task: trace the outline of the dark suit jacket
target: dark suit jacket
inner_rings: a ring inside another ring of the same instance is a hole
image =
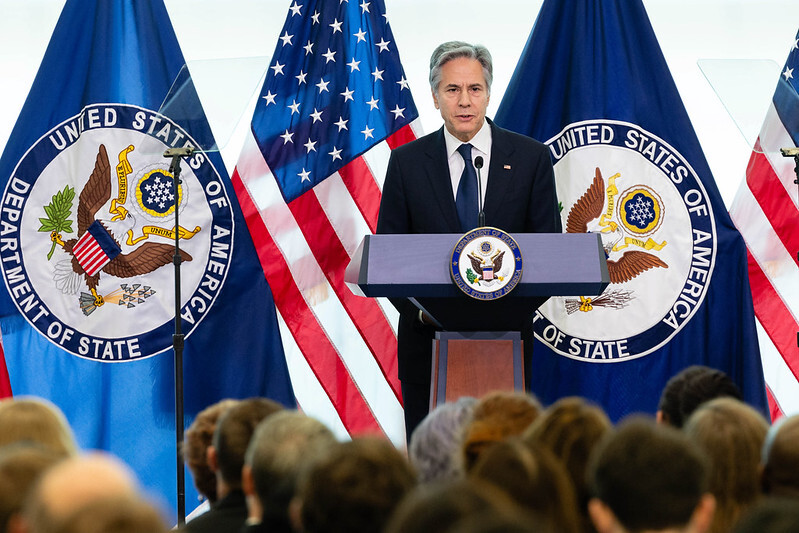
[[[486,225],[498,228],[509,233],[561,232],[561,224],[556,195],[553,170],[548,150],[545,145],[528,137],[500,128],[489,121],[492,132],[492,148],[484,208]],[[377,233],[461,233],[452,189],[443,129],[392,150],[382,194]],[[407,300],[393,302],[400,312],[398,335],[398,366],[400,380],[426,385],[430,383],[431,346],[434,330],[419,323],[417,308]]]
[[[238,533],[243,527],[248,515],[244,493],[240,490],[233,490],[226,497],[218,501],[205,513],[186,523],[182,530],[188,533]]]

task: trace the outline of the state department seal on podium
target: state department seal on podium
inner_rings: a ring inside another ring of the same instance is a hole
[[[466,295],[479,300],[494,300],[506,295],[519,283],[522,273],[522,257],[520,247],[510,235],[499,229],[490,227],[482,227],[471,231],[462,236],[453,249],[450,270],[453,281]]]

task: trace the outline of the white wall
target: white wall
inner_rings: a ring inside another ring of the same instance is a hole
[[[739,60],[734,69],[727,69],[739,78],[726,77],[725,89],[740,87],[733,96],[745,96],[734,103],[726,93],[725,100],[735,104],[735,114],[746,119],[744,129],[750,140],[754,137],[799,24],[799,6],[795,0],[643,0],[661,46],[723,196],[729,207],[743,175],[749,155],[749,142],[730,117],[696,62],[703,60]],[[427,64],[431,50],[442,41],[456,39],[483,43],[491,50],[495,61],[495,78],[489,115],[495,112],[540,8],[541,0],[386,0],[388,15],[426,132],[440,127],[440,118],[430,102],[427,80]],[[291,1],[287,0],[165,0],[186,60],[193,61],[216,58],[268,56],[273,51]],[[0,0],[0,151],[4,146],[26,97],[63,4],[64,0]],[[223,153],[229,166],[236,163],[235,139]],[[758,64],[751,60],[768,60]]]

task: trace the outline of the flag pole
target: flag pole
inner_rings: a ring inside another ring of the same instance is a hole
[[[179,191],[181,164],[181,158],[192,155],[195,150],[191,147],[173,148],[164,151],[164,157],[171,157],[170,172],[173,177],[175,200],[174,208],[175,222],[174,230],[175,250],[173,261],[175,272],[175,285],[174,289],[175,297],[175,331],[173,337],[175,387],[175,409],[177,488],[177,523],[179,527],[185,524],[185,476],[182,446],[184,435],[183,349],[184,345],[184,337],[181,327],[180,303],[181,295],[181,259],[179,240]]]

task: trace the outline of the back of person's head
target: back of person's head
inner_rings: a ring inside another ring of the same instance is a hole
[[[531,394],[519,391],[497,391],[488,394],[481,398],[475,406],[471,419],[464,430],[464,439],[462,449],[462,454],[464,469],[468,473],[476,462],[481,452],[492,444],[508,437],[521,435],[537,417],[542,409],[540,402]]]
[[[36,443],[51,449],[65,457],[77,454],[77,448],[72,431],[62,411],[55,405],[45,399],[34,397],[15,397],[0,400],[0,446],[18,442],[29,442]]]
[[[709,478],[710,482],[709,489],[716,498],[717,506],[712,531],[717,532],[728,532],[742,510],[753,503],[761,495],[760,472],[761,452],[769,426],[762,415],[746,404],[732,398],[718,398],[701,405],[686,422],[683,428],[686,434],[704,450],[710,461]]]
[[[320,421],[294,410],[286,410],[270,415],[258,425],[245,455],[245,473],[249,468],[249,474],[263,513],[264,522],[272,524],[278,523],[290,528],[288,512],[289,505],[295,494],[299,477],[303,469],[337,442],[332,432]]]
[[[565,468],[549,450],[539,445],[528,445],[518,438],[512,437],[492,445],[481,454],[469,475],[490,483],[506,492],[523,508],[534,513],[550,530],[565,533],[576,533],[579,529],[578,511],[574,488]]]
[[[733,529],[731,533],[796,533],[799,529],[799,506],[794,498],[768,497],[760,501],[748,509],[741,517]]]
[[[17,443],[0,448],[0,533],[15,531],[19,529],[20,514],[25,500],[43,473],[49,468],[62,459],[61,455],[50,449],[37,445],[28,443],[22,444]]]
[[[493,485],[478,479],[461,479],[454,480],[440,480],[417,486],[401,501],[385,529],[385,533],[428,532],[440,532],[449,531],[455,524],[475,518],[489,512],[499,512],[505,514],[518,513],[519,507],[505,492]]]
[[[586,470],[591,453],[596,446],[612,429],[612,423],[602,409],[578,397],[567,397],[559,400],[543,411],[523,435],[523,439],[528,443],[546,447],[565,465],[574,486],[583,521],[588,520],[586,506],[588,499],[588,489],[586,483]]]
[[[388,441],[374,437],[361,437],[351,441],[336,444],[309,468],[301,483],[298,493],[302,530],[306,533],[378,533],[382,530],[402,498],[416,485],[416,475],[406,458]]]
[[[212,442],[218,420],[225,411],[237,403],[237,400],[229,399],[224,399],[206,408],[199,413],[186,431],[184,436],[183,451],[186,463],[190,470],[198,492],[212,503],[217,500],[216,476],[209,466],[207,460],[207,451]]]
[[[29,533],[53,533],[62,521],[85,505],[112,497],[137,497],[139,489],[137,480],[131,470],[123,463],[113,456],[97,452],[83,456],[65,459],[47,469],[26,501],[23,508],[23,518],[27,525]]]
[[[504,513],[498,513],[494,511],[489,511],[479,516],[471,517],[462,520],[444,533],[560,533],[561,530],[553,529],[547,524],[540,521],[537,516],[528,512]]]
[[[799,500],[799,414],[788,417],[784,417],[770,428],[763,447],[762,460],[762,486],[763,492],[770,495],[790,497]]]
[[[226,410],[218,420],[212,443],[215,456],[218,473],[223,481],[231,488],[240,488],[244,457],[251,438],[257,425],[268,416],[282,410],[283,406],[275,401],[265,398],[255,397],[238,401],[235,405]]]
[[[707,496],[707,459],[698,447],[679,431],[668,426],[655,425],[653,421],[639,417],[633,417],[624,421],[598,445],[588,465],[589,487],[592,497],[589,503],[589,512],[596,528],[602,533],[615,521],[627,531],[660,530],[670,528],[683,529],[695,518],[695,512],[699,506],[704,510],[700,518],[709,525],[712,514],[712,497]]]
[[[662,392],[658,408],[662,422],[681,428],[690,415],[703,403],[719,397],[730,397],[741,400],[742,396],[739,388],[727,374],[719,370],[701,365],[692,365],[682,370],[668,381]]]
[[[463,475],[462,463],[459,456],[463,438],[464,429],[470,420],[477,400],[470,397],[463,397],[454,402],[447,402],[433,409],[414,430],[411,436],[408,449],[409,459],[418,472],[420,483],[427,483],[438,480],[455,479]]]
[[[104,498],[92,501],[74,511],[57,524],[51,533],[166,533],[168,529],[163,518],[155,507],[141,498],[132,496],[117,496]]]

